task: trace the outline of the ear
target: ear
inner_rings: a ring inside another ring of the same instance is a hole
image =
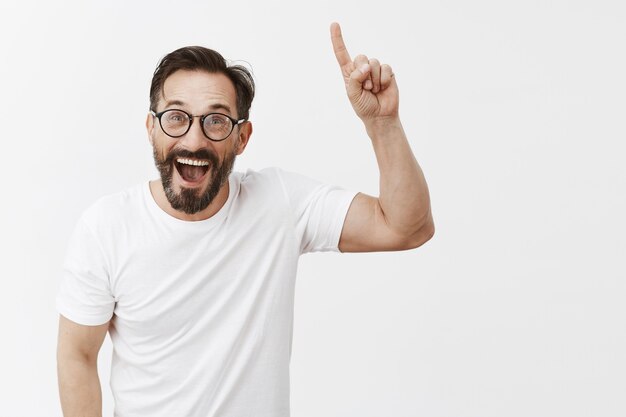
[[[236,155],[241,155],[245,149],[247,145],[253,130],[252,124],[249,120],[239,125],[238,139],[238,143],[236,151]]]
[[[146,127],[150,143],[154,146],[154,136],[153,138],[155,125],[154,121],[155,117],[150,113],[148,113],[146,120]]]

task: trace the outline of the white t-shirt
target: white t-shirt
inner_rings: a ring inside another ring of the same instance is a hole
[[[315,251],[336,251],[346,213],[355,193],[276,169],[231,174],[229,198],[220,211],[207,220],[194,222],[183,221],[170,216],[160,209],[152,197],[148,183],[101,199],[82,215],[70,242],[57,302],[58,312],[78,324],[99,325],[111,320],[110,335],[113,345],[111,387],[115,402],[115,417],[289,417],[289,364],[291,351],[295,278],[299,254]]]

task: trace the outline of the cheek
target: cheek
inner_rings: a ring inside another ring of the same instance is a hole
[[[236,136],[233,141],[232,146],[230,146],[227,152],[228,155],[237,155],[239,151],[240,143],[241,145],[241,140],[239,136]]]
[[[155,153],[161,160],[165,160],[170,151],[175,147],[176,141],[170,140],[165,140],[161,138],[156,138],[153,142],[153,148]]]
[[[212,149],[208,150],[217,156],[220,164],[222,164],[225,160],[229,158],[236,149],[233,147],[232,142],[227,144],[225,140],[224,142],[217,143],[213,145]]]

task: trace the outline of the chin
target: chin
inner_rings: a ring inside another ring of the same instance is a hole
[[[204,210],[213,202],[223,185],[213,178],[212,181],[207,181],[204,185],[199,184],[190,188],[182,184],[177,184],[174,186],[167,186],[164,182],[164,188],[165,194],[169,202],[173,209],[189,214],[195,214]]]

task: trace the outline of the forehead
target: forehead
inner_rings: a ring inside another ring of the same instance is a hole
[[[161,94],[160,106],[164,108],[173,103],[177,106],[197,114],[220,107],[224,110],[228,110],[232,113],[236,112],[236,92],[233,84],[227,76],[221,73],[210,73],[203,71],[178,70],[172,74],[165,80]]]

